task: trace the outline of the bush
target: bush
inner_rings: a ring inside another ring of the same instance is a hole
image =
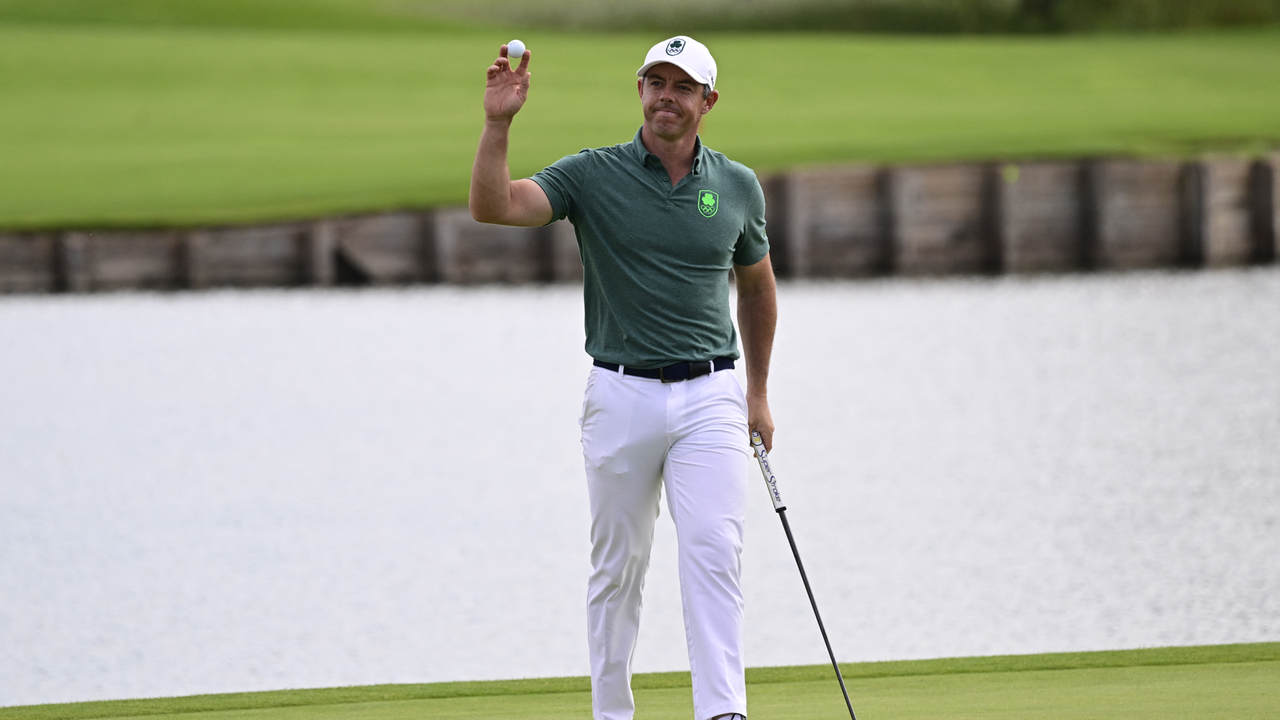
[[[523,22],[564,28],[688,32],[723,30],[782,30],[856,32],[926,33],[1042,33],[1151,30],[1268,24],[1280,21],[1280,0],[705,0],[696,4],[666,0],[649,0],[641,5],[628,0],[528,0],[519,8],[503,2],[494,17],[520,15]]]
[[[1055,31],[1144,30],[1268,24],[1280,20],[1280,3],[1275,0],[1022,0],[1016,14],[1016,23],[1022,29],[1036,31]]]
[[[522,0],[514,3],[509,0],[0,0],[0,23],[49,23],[337,29],[435,30],[496,24],[511,27],[534,26],[559,29],[697,32],[716,30],[932,33],[1043,33],[1152,30],[1280,23],[1280,0],[698,0]]]

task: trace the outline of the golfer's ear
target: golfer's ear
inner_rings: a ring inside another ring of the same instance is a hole
[[[717,101],[719,96],[718,91],[712,90],[704,101],[704,106],[701,112],[704,114],[710,111]]]
[[[640,77],[637,81],[637,88],[638,94],[642,99],[643,95],[643,90],[644,78]]]

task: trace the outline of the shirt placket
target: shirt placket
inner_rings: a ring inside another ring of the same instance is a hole
[[[691,181],[693,177],[699,174],[700,158],[695,158],[692,170],[674,186],[671,185],[670,176],[661,161],[656,155],[648,154],[645,160],[645,164],[650,170],[665,192],[665,196],[669,200],[686,184]]]
[[[664,191],[664,195],[669,198],[675,188],[671,188],[670,177],[665,167],[656,155],[650,154],[646,156],[645,163],[655,181]]]

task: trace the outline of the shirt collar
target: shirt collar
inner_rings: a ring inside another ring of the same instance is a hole
[[[631,147],[633,156],[643,165],[648,165],[649,158],[653,158],[654,162],[661,163],[660,159],[645,147],[642,140],[642,128],[636,131]],[[704,150],[700,137],[698,135],[695,139],[694,157],[692,171],[693,174],[700,174],[700,166],[703,158]]]

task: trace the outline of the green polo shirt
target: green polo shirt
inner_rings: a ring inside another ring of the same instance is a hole
[[[761,261],[768,252],[762,188],[752,170],[696,142],[693,170],[673,188],[660,159],[645,149],[639,131],[631,143],[586,150],[564,158],[533,176],[549,198],[556,220],[567,217],[574,225],[584,269],[586,352],[595,359],[640,368],[656,368],[679,362],[739,357],[736,332],[730,317],[728,272],[734,264],[749,266]]]

